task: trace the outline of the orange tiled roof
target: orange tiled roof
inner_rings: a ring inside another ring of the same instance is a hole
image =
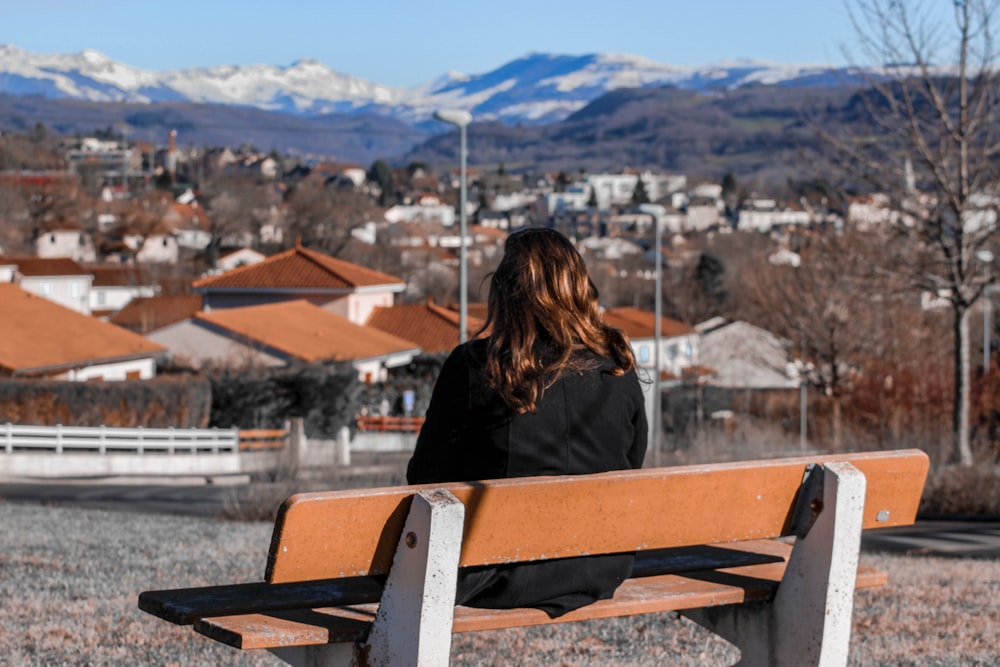
[[[194,289],[323,289],[349,291],[361,287],[381,285],[403,285],[402,279],[297,246],[289,250],[272,256],[261,262],[237,268],[218,275],[204,278],[193,283]]]
[[[199,313],[195,319],[229,331],[242,338],[308,362],[360,360],[380,357],[395,353],[417,351],[418,346],[413,342],[370,327],[355,324],[346,319],[303,300],[297,300],[263,305],[224,309]]]
[[[58,305],[44,298],[33,295],[12,284],[0,284],[0,310],[4,315],[0,320],[0,369],[10,373],[38,374],[120,360],[155,356],[163,352],[165,348],[134,333]]]
[[[202,297],[198,295],[182,295],[158,296],[133,299],[109,320],[114,324],[144,334],[151,332],[192,317],[199,312],[202,306]]]
[[[90,275],[90,272],[74,260],[68,257],[62,257],[42,258],[34,256],[0,256],[0,265],[16,265],[21,274],[27,276],[61,276]]]
[[[367,326],[416,342],[425,353],[433,354],[451,351],[458,343],[459,313],[429,301],[426,303],[397,305],[385,307],[376,307],[368,318]],[[474,332],[482,326],[482,321],[470,316],[467,325],[470,332]]]
[[[124,287],[137,286],[151,286],[155,284],[150,275],[143,267],[131,265],[97,265],[87,267],[87,271],[94,276],[93,287],[111,287],[120,286]]]
[[[651,338],[655,335],[655,313],[632,307],[622,307],[606,310],[603,315],[604,323],[622,330],[632,339]],[[694,334],[696,330],[692,327],[679,321],[666,317],[661,317],[661,334],[665,337],[670,337]]]

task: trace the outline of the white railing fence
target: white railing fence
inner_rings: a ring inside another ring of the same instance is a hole
[[[239,453],[239,429],[233,429],[117,428],[101,426],[94,427],[58,426],[49,427],[6,424],[0,426],[0,452],[11,454],[22,452],[72,453],[77,454],[92,453],[100,455],[114,453],[143,455],[148,454],[216,454]]]

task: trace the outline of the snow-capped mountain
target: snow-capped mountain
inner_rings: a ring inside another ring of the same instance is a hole
[[[820,66],[788,65],[749,60],[721,63],[703,67],[680,67],[655,62],[639,56],[619,54],[561,55],[531,53],[489,72],[470,76],[454,73],[412,88],[392,88],[334,71],[319,61],[304,59],[285,67],[265,65],[225,66],[158,72],[147,71],[116,62],[96,51],[88,50],[73,55],[37,54],[9,45],[0,45],[0,93],[81,99],[90,101],[146,103],[180,101],[238,105],[309,116],[335,112],[376,112],[413,123],[427,120],[435,109],[446,107],[470,110],[477,120],[498,120],[508,123],[544,123],[560,120],[612,89],[672,84],[685,89],[732,88],[754,83],[763,84],[812,85],[831,82],[839,71]]]

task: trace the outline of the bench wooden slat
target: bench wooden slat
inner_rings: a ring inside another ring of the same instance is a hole
[[[868,481],[864,514],[864,528],[908,525],[914,520],[928,466],[927,456],[919,450],[896,451],[669,468],[580,476],[528,478],[295,495],[282,505],[274,528],[265,579],[277,583],[387,573],[415,490],[445,488],[466,506],[465,533],[460,564],[466,566],[512,562],[772,538],[788,534],[791,511],[808,463],[849,461],[865,474]]]
[[[735,551],[744,551],[771,559],[778,557],[780,561],[688,573],[684,575],[669,574],[634,578],[624,582],[612,600],[599,601],[554,620],[538,609],[489,610],[460,606],[455,608],[454,633],[567,622],[767,600],[773,597],[785,568],[785,559],[791,551],[791,544],[774,541],[755,541],[733,546]],[[366,638],[377,609],[376,603],[349,607],[309,609],[265,614],[252,614],[201,619],[194,624],[195,630],[218,641],[243,649],[310,645],[346,641],[362,641]],[[885,574],[863,566],[858,569],[857,588],[883,585]]]

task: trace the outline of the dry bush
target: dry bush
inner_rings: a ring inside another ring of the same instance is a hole
[[[991,465],[981,464],[974,467],[952,466],[944,467],[930,473],[921,502],[920,511],[921,516],[1000,516],[1000,485],[995,468]]]

